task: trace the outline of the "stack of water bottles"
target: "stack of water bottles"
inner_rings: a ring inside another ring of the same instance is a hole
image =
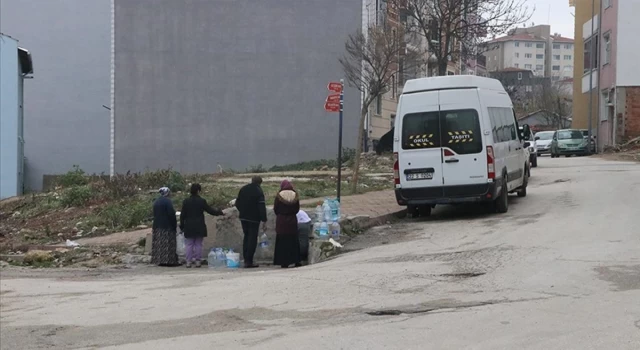
[[[332,238],[336,240],[340,238],[340,230],[341,232],[339,221],[341,216],[340,207],[340,202],[336,199],[325,198],[325,199],[321,206],[319,203],[315,211],[316,221],[313,226],[314,236],[320,239],[327,239]]]
[[[232,249],[226,250],[222,248],[212,248],[208,254],[207,258],[208,268],[223,268],[225,267],[230,268],[238,268],[240,263],[239,260],[239,253],[235,253]]]

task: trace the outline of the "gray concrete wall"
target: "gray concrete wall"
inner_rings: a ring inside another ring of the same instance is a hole
[[[362,0],[213,0],[209,1],[139,0],[116,0],[115,15],[115,119],[116,127],[115,168],[117,172],[135,171],[172,166],[183,172],[212,172],[218,162],[225,168],[244,169],[251,165],[271,165],[337,156],[338,115],[323,112],[327,81],[339,79],[343,74],[337,58],[343,54],[346,37],[361,26]],[[356,142],[360,94],[354,89],[346,89],[345,146],[354,147]]]
[[[109,169],[109,111],[101,107],[110,103],[110,0],[0,0],[0,31],[19,39],[19,45],[28,49],[33,55],[35,79],[24,83],[24,123],[26,167],[26,188],[34,190],[41,189],[43,175],[64,173],[76,163],[88,172],[100,173]]]

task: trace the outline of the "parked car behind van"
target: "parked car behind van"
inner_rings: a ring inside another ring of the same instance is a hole
[[[398,204],[408,207],[409,212],[430,215],[432,208],[440,204],[449,204],[479,202],[490,202],[497,212],[504,213],[508,211],[507,193],[517,192],[518,196],[525,197],[527,193],[529,162],[525,154],[525,148],[530,146],[519,132],[518,124],[513,111],[511,100],[498,80],[473,76],[449,76],[408,80],[399,99],[394,138],[394,165],[395,193]],[[529,126],[524,126],[525,133],[529,131]]]
[[[589,148],[589,140],[584,138],[582,131],[575,129],[565,129],[556,131],[553,136],[551,146],[551,157],[556,158],[563,155],[567,157],[574,155],[587,155],[590,153]]]

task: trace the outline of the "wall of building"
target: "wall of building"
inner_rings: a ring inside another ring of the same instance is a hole
[[[640,14],[640,1],[617,1],[618,11],[618,22],[617,47],[621,50],[617,57],[617,85],[624,86],[640,86],[640,68],[638,64],[640,61],[640,45],[638,45],[638,35],[640,32],[640,23],[638,20],[638,14]]]
[[[349,34],[356,32],[361,26],[362,0],[277,0],[271,1],[229,0],[177,2],[173,0],[115,0],[115,171],[120,172],[171,167],[184,172],[213,172],[219,163],[223,168],[243,169],[256,164],[271,165],[337,156],[338,114],[323,111],[328,81],[338,81],[344,75],[338,59],[344,52],[344,44]],[[358,131],[360,93],[355,88],[347,88],[345,94],[344,147],[355,147]]]
[[[617,53],[618,11],[617,0],[610,0],[612,5],[611,7],[602,9],[601,32],[601,39],[600,70],[600,86],[601,90],[608,89],[614,87],[616,83],[616,73],[617,63],[616,65]],[[606,34],[610,34],[610,63],[605,63],[606,48],[604,38]]]
[[[20,193],[18,188],[19,164],[19,141],[18,137],[19,131],[19,95],[20,79],[18,57],[18,42],[14,39],[0,34],[0,147],[0,199],[16,196]]]
[[[574,51],[573,55],[574,61],[574,71],[573,122],[572,127],[579,128],[588,128],[589,103],[589,94],[583,93],[584,52],[583,25],[589,21],[592,17],[591,0],[575,0],[575,22]],[[592,107],[593,109],[592,124],[595,130],[598,114],[598,93],[594,94]],[[599,12],[600,0],[595,0],[596,13]]]
[[[27,188],[35,190],[41,189],[43,175],[64,173],[76,163],[89,173],[108,171],[109,149],[109,111],[101,106],[109,105],[110,97],[109,85],[110,49],[110,0],[68,0],[62,1],[40,0],[1,0],[0,5],[0,30],[20,39],[20,45],[29,49],[35,59],[36,80],[25,84],[24,122]]]

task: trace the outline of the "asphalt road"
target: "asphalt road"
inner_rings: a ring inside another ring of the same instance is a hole
[[[142,267],[128,270],[42,271],[3,270],[1,284],[0,349],[78,348],[155,349],[181,348],[342,349],[640,349],[640,165],[589,158],[551,159],[546,157],[533,169],[528,198],[510,198],[510,211],[503,215],[489,214],[478,208],[438,208],[430,219],[408,221],[375,229],[353,242],[348,253],[326,263],[298,269],[224,272]]]

